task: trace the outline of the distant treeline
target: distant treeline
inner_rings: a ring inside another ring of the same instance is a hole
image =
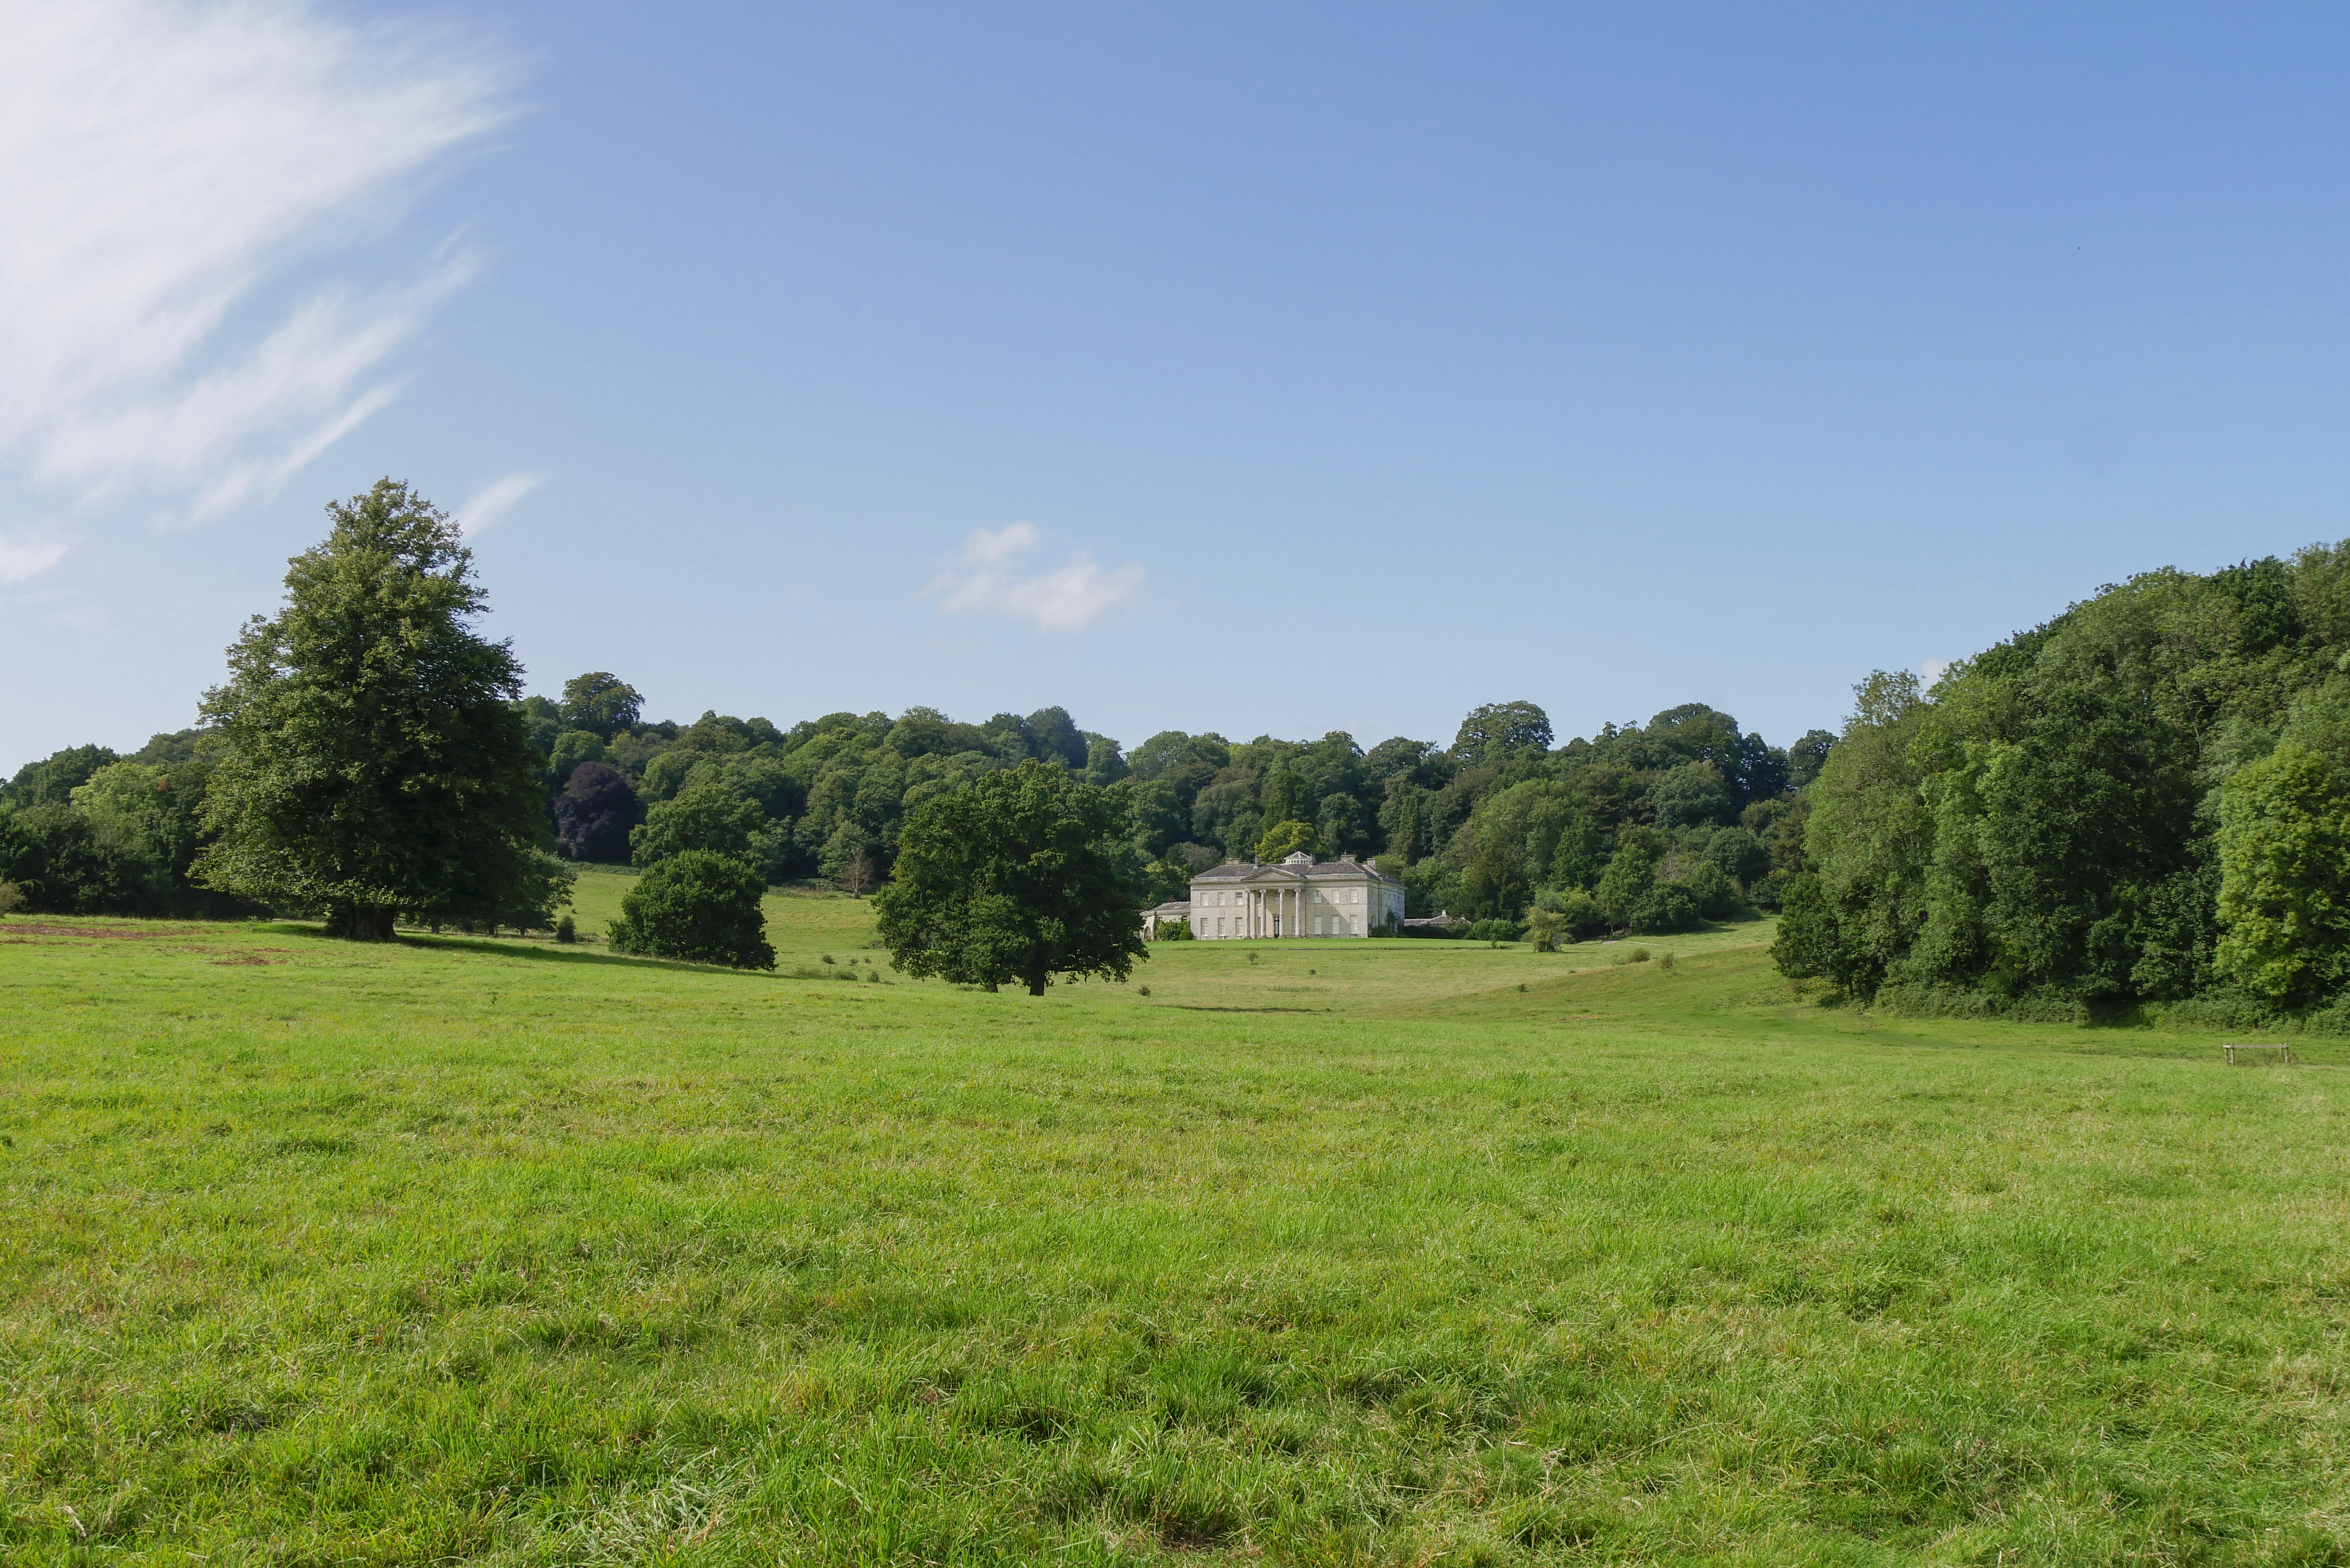
[[[2350,993],[2350,546],[2310,547],[2289,561],[2268,557],[2204,576],[2168,569],[2135,577],[1953,668],[1928,692],[1908,674],[1874,676],[1808,798],[1807,868],[1789,888],[1776,955],[1783,971],[1911,1010],[1990,1011],[2189,1002],[2245,1016],[2323,1008]]]
[[[774,882],[811,877],[858,884],[887,875],[909,809],[984,773],[1039,758],[1117,794],[1132,827],[1120,850],[1140,901],[1180,896],[1194,873],[1224,861],[1292,853],[1375,857],[1406,882],[1409,912],[1515,921],[1537,906],[1566,911],[1569,926],[1672,929],[1752,905],[1773,909],[1802,867],[1806,788],[1834,743],[1821,730],[1782,750],[1700,703],[1555,746],[1548,716],[1531,701],[1482,705],[1466,717],[1450,744],[1396,737],[1365,750],[1344,732],[1297,742],[1162,732],[1132,749],[1078,727],[1060,707],[963,723],[920,707],[898,715],[837,713],[785,726],[706,712],[691,724],[644,720],[638,692],[612,674],[595,671],[518,704],[546,769],[548,842],[574,861],[652,863],[674,843],[736,842]],[[155,739],[127,759],[99,746],[78,747],[27,767],[0,788],[0,878],[21,885],[38,909],[213,915],[234,906],[190,883],[213,740],[193,730]]]

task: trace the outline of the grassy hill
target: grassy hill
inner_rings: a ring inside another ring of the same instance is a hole
[[[858,899],[776,896],[777,975],[731,974],[535,942],[449,939],[352,948],[300,928],[46,919],[0,920],[0,1556],[23,1562],[622,1563],[1152,1562],[2339,1563],[2350,1559],[2350,1272],[2344,1045],[2297,1043],[2304,1067],[2225,1070],[2210,1037],[1871,1016],[1791,997],[1752,927],[1643,943],[1663,963],[1427,941],[1164,944],[1135,982],[993,996],[893,975]],[[582,877],[581,925],[598,930],[626,880]]]

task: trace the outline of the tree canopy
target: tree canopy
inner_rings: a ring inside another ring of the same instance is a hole
[[[484,602],[454,524],[401,483],[387,479],[351,501],[329,505],[329,537],[290,563],[285,607],[276,618],[255,618],[229,651],[230,680],[206,695],[203,711],[223,743],[203,812],[213,838],[195,866],[200,881],[246,898],[324,911],[331,932],[361,939],[388,938],[397,911],[493,919],[531,898],[545,794],[516,700],[523,674],[507,644],[488,642],[471,628]]]
[[[1147,954],[1137,914],[1138,888],[1122,872],[1113,846],[1128,827],[1119,801],[1107,792],[1033,759],[1009,771],[983,775],[961,789],[930,797],[914,809],[904,829],[892,877],[875,895],[880,935],[901,971],[993,989],[1015,981],[1040,996],[1055,976],[1093,976],[1123,980]]]
[[[608,939],[614,950],[744,969],[774,969],[776,956],[766,936],[762,903],[765,880],[741,859],[702,849],[686,849],[663,857],[623,897],[620,915],[609,927]]]
[[[2350,852],[2344,779],[2350,759],[2350,548],[2313,546],[2288,561],[2269,558],[2201,576],[2171,569],[2142,575],[1952,668],[1929,693],[1912,675],[1878,673],[1856,690],[1855,711],[1807,790],[1806,871],[1789,895],[1777,952],[1782,970],[1863,993],[1972,992],[1997,1003],[2038,999],[2070,1004],[2167,1002],[2231,992],[2264,1005],[2311,1007],[2345,991],[2343,857]]]

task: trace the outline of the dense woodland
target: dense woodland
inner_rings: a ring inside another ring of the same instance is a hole
[[[2080,1008],[2202,1000],[2303,1012],[2329,1006],[2350,988],[2350,545],[2254,561],[2202,576],[2169,569],[2136,577],[1955,667],[1929,692],[1910,675],[1878,675],[1859,688],[1857,708],[1807,798],[1806,870],[1789,888],[1778,950],[1782,970],[1908,1009],[2053,1006]]]
[[[1409,909],[1514,924],[1547,909],[1575,935],[1613,925],[1670,930],[1752,905],[1773,909],[1800,867],[1805,788],[1832,746],[1822,731],[1783,751],[1701,703],[1555,747],[1547,715],[1530,701],[1478,707],[1447,745],[1398,737],[1365,749],[1343,732],[1307,742],[1162,732],[1128,752],[1055,708],[968,724],[923,708],[899,715],[837,713],[789,725],[706,712],[692,723],[645,720],[637,692],[601,671],[568,680],[559,698],[528,697],[516,705],[544,766],[547,843],[573,861],[651,865],[681,848],[720,846],[747,857],[773,881],[817,877],[858,889],[888,876],[908,811],[924,799],[1033,757],[1110,791],[1129,826],[1118,851],[1139,902],[1180,896],[1192,873],[1228,859],[1308,852],[1376,857],[1407,883]],[[190,880],[218,742],[203,731],[157,737],[127,758],[93,744],[56,754],[0,787],[0,877],[22,886],[37,909],[210,915],[237,907]]]
[[[1405,881],[1410,914],[1462,914],[1493,934],[1670,930],[1756,909],[1783,909],[1776,957],[1787,974],[1905,1009],[2120,1006],[2187,1002],[2308,1015],[2350,997],[2350,545],[2196,575],[2168,569],[2135,578],[1951,668],[1929,691],[1908,673],[1872,676],[1840,736],[1815,730],[1783,751],[1700,703],[1557,745],[1544,711],[1524,701],[1476,708],[1446,744],[1399,737],[1365,748],[1342,732],[1306,742],[1162,732],[1128,751],[1053,708],[969,724],[928,709],[775,722],[707,713],[690,724],[648,720],[627,682],[598,671],[495,711],[527,733],[547,846],[572,861],[654,865],[686,849],[731,854],[772,882],[818,877],[859,892],[888,877],[911,807],[1032,759],[1107,793],[1118,866],[1139,904],[1180,895],[1191,874],[1226,859],[1274,859],[1295,850],[1371,857]],[[94,744],[59,753],[0,784],[0,879],[37,910],[220,916],[251,909],[192,876],[224,759],[219,732],[192,729],[123,756]]]

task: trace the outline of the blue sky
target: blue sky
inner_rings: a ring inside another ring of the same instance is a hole
[[[2347,13],[2318,7],[1339,7],[219,6],[80,0],[11,8],[0,41],[0,769],[91,738],[125,747],[186,722],[243,617],[274,607],[285,559],[321,533],[320,505],[393,473],[469,518],[497,636],[512,637],[539,691],[588,668],[620,671],[667,717],[939,707],[962,718],[1055,703],[1131,745],[1159,729],[1446,739],[1472,703],[1531,697],[1566,735],[1704,700],[1780,742],[1839,719],[1863,674],[1960,657],[2140,569],[2216,565],[2345,535],[2350,324],[2345,320]]]

